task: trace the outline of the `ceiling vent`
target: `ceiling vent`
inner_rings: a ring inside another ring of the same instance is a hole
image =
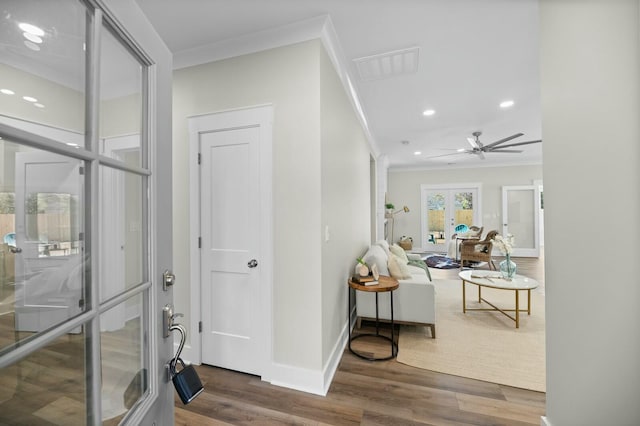
[[[359,75],[362,80],[371,80],[387,78],[395,76],[416,73],[418,69],[419,51],[419,47],[413,47],[354,59]]]

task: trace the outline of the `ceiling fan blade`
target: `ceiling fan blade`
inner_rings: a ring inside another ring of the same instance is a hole
[[[524,145],[538,143],[542,142],[542,140],[535,140],[531,141],[521,142],[509,144],[498,147],[496,148],[498,149],[507,148],[511,147]]]
[[[483,161],[485,158],[485,156],[483,151],[474,151],[474,153],[476,153]]]
[[[495,153],[521,153],[524,151],[520,150],[511,150],[493,149],[495,150],[490,150],[486,152]]]
[[[445,157],[454,155],[458,155],[463,154],[470,153],[474,152],[469,150],[470,151],[465,151],[452,153],[439,155],[434,156],[426,157],[423,159],[426,160],[436,158]]]
[[[519,133],[515,134],[506,138],[496,141],[487,145],[485,145],[485,148],[490,148],[503,143],[511,140],[524,135],[523,133]]]
[[[472,147],[474,149],[480,148],[477,142],[472,138],[468,137],[467,140]]]

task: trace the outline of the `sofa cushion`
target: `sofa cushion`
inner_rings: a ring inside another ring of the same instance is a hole
[[[378,245],[372,245],[368,250],[363,257],[363,260],[370,266],[376,263],[379,274],[389,276],[388,261],[388,257],[385,252],[383,248]]]
[[[388,268],[390,273],[392,277],[399,280],[408,279],[412,276],[409,270],[407,265],[396,255],[392,254],[389,258],[388,263]]]
[[[394,244],[389,247],[390,252],[395,255],[405,264],[409,263],[408,262],[408,258],[406,253],[405,250],[398,245]]]

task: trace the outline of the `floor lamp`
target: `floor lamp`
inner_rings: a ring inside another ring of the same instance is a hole
[[[391,213],[391,217],[392,221],[391,226],[391,244],[395,243],[394,242],[394,235],[395,215],[398,213],[402,212],[407,213],[410,211],[408,207],[404,206],[403,208]]]

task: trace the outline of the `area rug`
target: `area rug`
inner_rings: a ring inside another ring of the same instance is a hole
[[[433,255],[427,257],[425,261],[428,267],[439,269],[450,269],[459,268],[460,266],[457,260],[445,256],[437,255]]]
[[[402,363],[424,369],[542,392],[546,391],[545,360],[545,344],[544,295],[532,290],[532,315],[520,314],[520,329],[515,329],[515,323],[499,312],[472,312],[462,313],[462,289],[460,280],[435,280],[436,296],[436,323],[437,339],[431,339],[429,329],[423,326],[403,326],[399,338],[399,350],[397,360]],[[515,305],[515,296],[513,291],[483,288],[481,296],[500,307],[512,309]],[[477,286],[467,284],[467,307],[479,307],[477,299]],[[520,292],[521,307],[526,307],[526,292]]]

